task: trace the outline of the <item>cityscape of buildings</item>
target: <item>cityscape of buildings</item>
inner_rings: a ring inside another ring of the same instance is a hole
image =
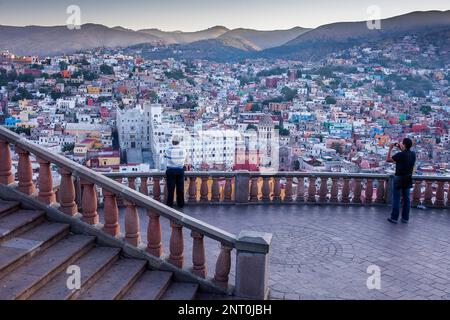
[[[385,161],[389,144],[407,136],[412,138],[418,157],[416,174],[450,175],[450,140],[449,65],[432,64],[438,49],[409,35],[401,41],[387,46],[369,47],[359,46],[337,52],[318,62],[258,59],[224,63],[202,60],[146,60],[138,50],[105,49],[52,57],[18,56],[6,51],[0,53],[0,123],[54,153],[59,153],[99,172],[125,172],[160,171],[166,169],[164,154],[174,135],[182,137],[182,144],[187,151],[189,169],[197,171],[318,171],[352,173],[393,173],[393,166]]]

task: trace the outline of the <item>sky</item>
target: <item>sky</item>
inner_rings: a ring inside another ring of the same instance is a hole
[[[119,25],[134,30],[149,28],[156,28],[167,31],[179,30],[186,31],[195,31],[218,25],[222,25],[231,29],[243,27],[261,30],[286,29],[297,26],[313,28],[328,23],[347,21],[363,21],[372,20],[367,11],[368,6],[377,5],[380,9],[381,18],[386,18],[414,11],[441,10],[450,10],[450,1],[446,0],[316,0],[309,1],[299,0],[120,0],[0,0],[0,25],[22,26],[27,25],[65,25],[69,16],[66,12],[68,5],[78,5],[81,10],[81,23],[94,23],[103,24],[111,27]]]

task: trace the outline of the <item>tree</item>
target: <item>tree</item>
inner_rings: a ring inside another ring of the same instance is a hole
[[[424,106],[421,106],[420,110],[423,114],[428,115],[431,111],[431,109],[432,111],[431,106],[427,105],[422,105]]]
[[[326,104],[331,104],[335,105],[337,102],[335,98],[331,96],[327,96],[325,99]]]
[[[20,74],[17,79],[20,82],[33,83],[35,79],[35,77],[31,74]]]
[[[284,87],[281,92],[283,95],[285,101],[291,101],[295,98],[297,97],[297,90],[293,89],[291,89],[288,87]]]
[[[342,146],[341,144],[337,142],[333,142],[331,146],[331,149],[337,150],[335,151],[339,154],[342,154],[343,150],[342,152]]]
[[[159,97],[158,96],[156,92],[154,91],[150,91],[149,93],[149,97],[152,103],[153,101],[153,103],[157,102]]]
[[[104,64],[100,66],[100,72],[103,74],[108,75],[112,75],[114,74],[114,70],[113,67],[112,67],[108,65]]]
[[[67,70],[68,66],[68,64],[66,62],[62,61],[61,62],[60,60],[59,65],[61,71]]]
[[[68,143],[64,144],[62,148],[62,152],[71,152],[73,151],[75,147],[75,143]]]
[[[51,98],[56,101],[56,100],[61,98],[63,97],[63,93],[56,91],[52,91],[50,94]]]
[[[17,134],[22,134],[22,133],[28,136],[32,135],[31,134],[31,129],[28,127],[8,127],[8,129],[16,133]]]
[[[167,78],[176,80],[185,79],[186,77],[182,70],[172,70],[174,71],[169,71],[165,72],[165,75]]]

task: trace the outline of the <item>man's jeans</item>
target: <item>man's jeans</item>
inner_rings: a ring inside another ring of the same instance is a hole
[[[407,188],[408,189],[397,189],[396,185],[397,186],[399,178],[394,176],[393,191],[392,208],[391,219],[397,221],[399,217],[400,211],[400,206],[401,198],[403,198],[402,213],[402,219],[409,222],[410,204],[410,193],[411,189]]]
[[[173,207],[174,199],[175,188],[176,188],[177,200],[177,205],[179,208],[183,208],[185,203],[184,196],[184,168],[168,168],[166,172],[167,188],[167,203],[166,203],[169,207]]]

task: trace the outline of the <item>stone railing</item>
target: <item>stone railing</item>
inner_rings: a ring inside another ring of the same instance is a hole
[[[308,204],[375,205],[385,205],[391,203],[392,177],[384,174],[354,174],[332,173],[314,173],[292,172],[266,173],[242,171],[236,172],[186,172],[185,197],[188,204],[277,204],[293,204],[304,203]],[[450,206],[450,177],[426,176],[413,176],[414,185],[411,196],[413,206],[423,205],[429,207],[445,208]],[[166,197],[164,172],[155,173],[110,173],[105,175],[128,186],[133,189],[138,189],[144,193],[149,192],[155,200],[165,201]]]
[[[239,297],[263,299],[267,298],[268,290],[268,254],[272,236],[269,234],[243,231],[240,235],[236,236],[171,208],[147,196],[147,181],[144,176],[140,180],[140,193],[134,188],[132,176],[128,178],[129,187],[95,172],[60,155],[53,154],[5,128],[0,127],[0,184],[6,185],[34,198],[50,206],[56,206],[62,213],[101,229],[106,233],[139,248],[144,244],[147,252],[151,255],[167,262],[179,269],[188,272],[201,283],[207,282],[226,293],[231,291]],[[220,243],[220,251],[216,262],[214,277],[208,278],[204,237],[212,239]],[[192,238],[192,268],[185,268],[185,259],[183,229],[190,229]],[[171,231],[169,252],[167,256],[163,255],[161,217],[169,220]],[[139,218],[137,207],[145,209],[148,216],[146,245],[141,239]],[[236,253],[236,270],[234,287],[229,282],[231,264],[231,253],[234,249]],[[57,166],[60,175],[59,194],[56,198],[51,166]],[[156,175],[152,177],[153,186],[152,193],[156,200],[160,200],[159,180],[161,176]],[[103,196],[104,225],[99,223],[100,219],[98,211],[98,190]],[[120,226],[119,219],[118,198],[126,205],[124,225]],[[15,177],[12,173],[11,147],[18,156],[18,163]],[[32,164],[34,158],[39,164],[38,177],[34,182]],[[206,200],[206,187],[202,183],[199,201]],[[76,189],[82,190],[78,195],[82,209],[79,214]],[[217,191],[217,185],[214,179],[213,190]],[[122,228],[124,235],[119,234]]]

